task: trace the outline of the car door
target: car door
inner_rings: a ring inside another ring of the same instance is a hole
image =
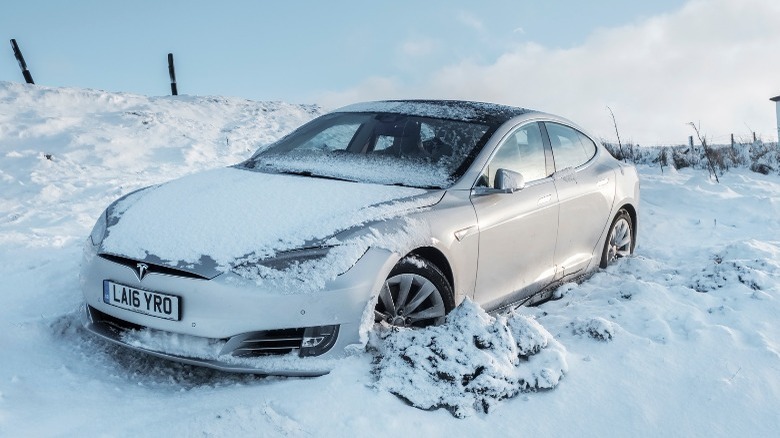
[[[552,168],[547,166],[545,148],[539,123],[533,122],[517,128],[504,137],[483,171],[472,192],[471,200],[476,212],[479,228],[479,258],[475,294],[475,300],[488,309],[496,308],[529,295],[547,285],[555,277],[554,258],[558,220],[558,200],[554,183],[550,175]],[[497,193],[494,182],[497,169],[505,169],[521,173],[526,185],[513,193]]]
[[[615,194],[615,179],[614,170],[611,166],[601,163],[597,158],[598,148],[592,140],[574,128],[557,123],[545,122],[544,126],[551,144],[556,170],[553,177],[559,201],[559,222],[555,261],[558,268],[557,279],[578,274],[587,267],[594,255],[601,248],[596,248],[598,241],[609,221],[609,215]]]

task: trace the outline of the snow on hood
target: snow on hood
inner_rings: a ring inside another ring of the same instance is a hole
[[[431,197],[419,196],[430,192],[421,189],[358,183],[243,170],[235,168],[222,168],[192,175],[129,196],[110,210],[108,234],[103,242],[102,251],[137,259],[156,256],[172,266],[198,263],[204,255],[210,257],[223,269],[237,259],[250,254],[263,258],[327,238],[338,232],[367,222],[399,216],[411,209],[426,207],[436,202]]]

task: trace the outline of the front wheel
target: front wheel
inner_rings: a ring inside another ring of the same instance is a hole
[[[446,315],[454,308],[454,300],[451,286],[441,270],[427,260],[412,256],[406,256],[392,270],[379,293],[379,297],[375,310],[375,322],[385,322],[391,325],[405,327],[424,327],[443,323]]]
[[[616,216],[610,228],[604,247],[600,264],[600,268],[605,268],[619,258],[626,257],[633,253],[634,245],[633,238],[632,221],[630,216],[626,210],[621,209]]]

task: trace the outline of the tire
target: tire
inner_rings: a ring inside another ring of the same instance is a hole
[[[380,292],[375,311],[375,322],[385,322],[391,325],[402,327],[423,327],[442,324],[446,316],[454,307],[454,297],[450,283],[438,267],[426,260],[415,256],[406,256],[393,269],[388,276]]]
[[[617,259],[629,256],[633,253],[634,247],[634,240],[633,225],[631,217],[625,209],[621,209],[615,217],[610,227],[602,253],[600,268],[606,268],[609,264],[614,263]]]

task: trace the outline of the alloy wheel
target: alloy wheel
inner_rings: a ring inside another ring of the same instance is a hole
[[[440,291],[432,281],[420,275],[413,273],[401,273],[388,277],[379,293],[379,299],[375,312],[375,318],[377,322],[383,321],[391,325],[405,327],[423,327],[442,323],[446,314],[446,308]]]

